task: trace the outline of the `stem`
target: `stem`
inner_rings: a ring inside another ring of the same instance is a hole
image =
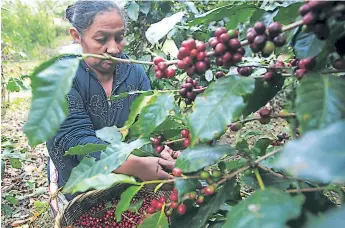
[[[163,142],[164,145],[167,145],[172,144],[177,142],[181,142],[185,140],[185,138],[181,138],[181,139],[174,140]]]
[[[299,21],[298,21],[288,25],[282,27],[282,32],[284,32],[300,26],[303,25],[303,21],[301,20]]]
[[[261,190],[265,190],[265,186],[258,170],[258,168],[257,168],[253,170],[255,171],[254,172],[258,182]]]
[[[293,193],[307,192],[322,191],[327,189],[329,187],[318,187],[316,188],[310,188],[298,189],[294,189],[286,190],[286,192]]]
[[[136,60],[130,59],[123,59],[115,57],[114,57],[107,55],[100,55],[92,54],[86,53],[88,54],[82,54],[82,59],[85,59],[89,57],[93,57],[106,60],[113,60],[117,62],[130,63],[144,64],[148,65],[152,65],[154,64],[153,62],[145,61]]]
[[[276,119],[277,118],[283,118],[296,117],[296,114],[294,113],[288,113],[284,114],[272,115],[266,118],[272,118]],[[243,120],[235,122],[232,123],[246,123],[252,121],[259,120],[262,118],[260,117],[252,117],[254,118],[250,118]]]

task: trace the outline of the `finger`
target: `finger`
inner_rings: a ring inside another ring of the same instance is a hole
[[[166,160],[173,161],[174,160],[172,156],[171,156],[169,152],[165,151],[164,151],[160,153],[160,157]]]
[[[181,151],[174,151],[174,153],[172,155],[173,158],[176,159],[181,155]]]
[[[163,170],[161,169],[160,169],[157,174],[158,178],[161,179],[171,179],[174,177]]]
[[[163,168],[171,170],[173,169],[175,165],[175,161],[172,161],[163,159],[159,158],[161,159],[158,159],[158,164],[162,166]]]

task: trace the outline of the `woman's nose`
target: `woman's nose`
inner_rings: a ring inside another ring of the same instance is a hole
[[[110,41],[108,44],[107,48],[106,53],[113,56],[118,56],[116,55],[120,54],[121,50],[119,48],[119,44],[118,44],[114,41]]]

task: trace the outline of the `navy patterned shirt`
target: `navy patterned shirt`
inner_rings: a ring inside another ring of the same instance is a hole
[[[138,95],[129,95],[128,97],[112,101],[107,100],[106,94],[95,74],[84,61],[81,61],[75,77],[73,83],[72,87],[67,97],[69,108],[69,113],[67,118],[62,124],[58,132],[52,139],[47,142],[47,146],[49,154],[58,172],[58,187],[64,186],[68,180],[72,169],[78,165],[82,158],[81,156],[64,156],[64,154],[69,148],[90,143],[99,144],[107,144],[96,136],[95,131],[105,127],[115,126],[122,127],[127,119],[130,111],[130,106],[134,99]],[[151,89],[149,80],[144,71],[141,65],[129,63],[117,63],[116,69],[114,73],[114,77],[112,95],[116,95],[125,92],[140,90],[149,90]],[[90,155],[97,159],[101,156],[99,151]],[[73,199],[71,195],[65,195],[68,200]],[[121,58],[128,58],[122,54]]]

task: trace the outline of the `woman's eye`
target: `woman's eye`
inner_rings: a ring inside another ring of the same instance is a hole
[[[116,43],[119,43],[123,40],[124,36],[125,35],[119,35],[118,37],[117,35],[115,39]]]
[[[95,40],[100,43],[103,43],[107,40],[104,38],[100,38]]]

